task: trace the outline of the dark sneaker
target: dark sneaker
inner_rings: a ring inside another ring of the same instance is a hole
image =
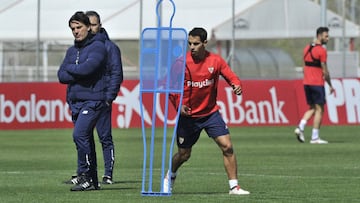
[[[103,176],[102,183],[105,184],[113,184],[112,177],[108,176]]]
[[[64,181],[65,184],[71,184],[75,185],[79,183],[79,179],[77,175],[73,175],[70,180]]]
[[[74,186],[69,190],[74,191],[83,191],[96,190],[100,189],[99,185],[94,186],[94,185],[91,180],[86,174],[83,174],[78,177],[79,181],[79,183]]]

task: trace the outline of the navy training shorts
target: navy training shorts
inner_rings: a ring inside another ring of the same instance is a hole
[[[308,85],[304,85],[304,89],[307,103],[308,105],[319,104],[321,105],[326,103],[325,93],[325,89],[324,86],[318,86]]]
[[[204,117],[192,117],[180,116],[178,121],[177,132],[177,143],[178,147],[183,148],[191,148],[198,140],[200,136],[201,131],[204,129],[209,137],[214,138],[220,136],[229,134],[228,128],[223,119],[218,111]]]

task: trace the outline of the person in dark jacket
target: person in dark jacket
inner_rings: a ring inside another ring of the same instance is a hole
[[[95,35],[91,33],[90,24],[89,19],[84,12],[78,11],[69,19],[69,26],[75,39],[74,44],[67,51],[64,59],[58,71],[58,78],[60,83],[67,84],[67,99],[72,115],[74,125],[73,134],[73,139],[76,145],[77,150],[78,162],[77,170],[78,180],[77,184],[71,188],[71,191],[81,191],[86,190],[99,189],[96,165],[96,157],[95,146],[93,141],[93,131],[100,116],[108,107],[107,99],[106,95],[107,83],[105,74],[106,70],[106,65],[107,53],[105,45],[105,37],[102,35]]]
[[[120,50],[117,45],[110,40],[107,33],[105,29],[101,27],[101,22],[100,17],[98,13],[94,11],[87,11],[86,14],[89,18],[91,31],[93,35],[94,34],[104,35],[105,39],[105,45],[107,52],[107,63],[106,70],[105,74],[107,87],[105,95],[108,107],[99,118],[96,125],[96,129],[101,143],[103,152],[104,168],[104,174],[102,178],[102,184],[113,184],[113,170],[115,159],[115,154],[113,141],[112,136],[111,118],[112,106],[112,102],[118,94],[123,78],[122,63],[121,58],[121,54]],[[72,175],[71,179],[64,183],[71,184],[77,184],[79,176],[76,174]],[[93,165],[97,165],[96,161]],[[93,140],[90,141],[94,142]]]
[[[102,35],[106,38],[105,42],[105,46],[107,51],[107,63],[105,77],[106,75],[107,86],[106,93],[105,91],[106,100],[108,104],[107,108],[100,117],[96,125],[96,129],[102,146],[104,163],[104,174],[102,178],[102,184],[113,184],[113,168],[115,160],[114,143],[113,145],[111,120],[112,104],[113,100],[117,97],[121,84],[123,80],[123,74],[121,57],[121,53],[119,47],[109,39],[109,37],[106,31],[102,26],[100,17],[98,13],[94,11],[87,11],[86,14],[89,18],[91,31],[93,34],[97,34]]]

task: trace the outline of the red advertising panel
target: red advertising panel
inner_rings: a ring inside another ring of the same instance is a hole
[[[222,115],[226,123],[230,126],[263,126],[296,125],[304,112],[308,108],[306,104],[301,80],[243,80],[243,96],[237,96],[232,93],[232,89],[221,79],[218,90],[218,103]],[[0,83],[0,129],[28,129],[51,128],[72,128],[71,116],[66,101],[66,85],[55,83]],[[153,104],[154,95],[144,95],[142,103],[139,99],[139,80],[128,80],[123,83],[118,96],[113,104],[112,124],[114,128],[122,128],[141,127],[140,118],[140,104],[144,106],[145,111],[144,115],[145,125],[163,126],[165,112],[164,107],[165,95],[156,95],[157,103]],[[332,83],[335,89],[335,94],[327,94],[327,104],[325,109],[323,125],[360,125],[360,79],[333,79]],[[168,124],[173,125],[175,121],[175,109],[170,105],[167,120]],[[151,113],[154,105],[156,110],[154,124]]]
[[[218,96],[218,104],[221,108],[222,115],[228,125],[244,125],[248,126],[261,125],[292,125],[297,122],[298,117],[298,113],[296,109],[298,102],[296,98],[296,94],[293,81],[288,81],[258,80],[248,80],[243,82],[243,96],[237,96],[232,93],[232,89],[224,82],[220,84]]]
[[[0,129],[17,129],[50,128],[67,128],[72,127],[71,116],[69,113],[68,107],[65,101],[66,90],[66,86],[55,83],[0,83]]]

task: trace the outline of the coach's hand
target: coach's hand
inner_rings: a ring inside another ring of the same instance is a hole
[[[181,109],[180,111],[181,115],[186,116],[191,116],[191,108],[186,106],[187,105],[183,105],[182,104]]]

